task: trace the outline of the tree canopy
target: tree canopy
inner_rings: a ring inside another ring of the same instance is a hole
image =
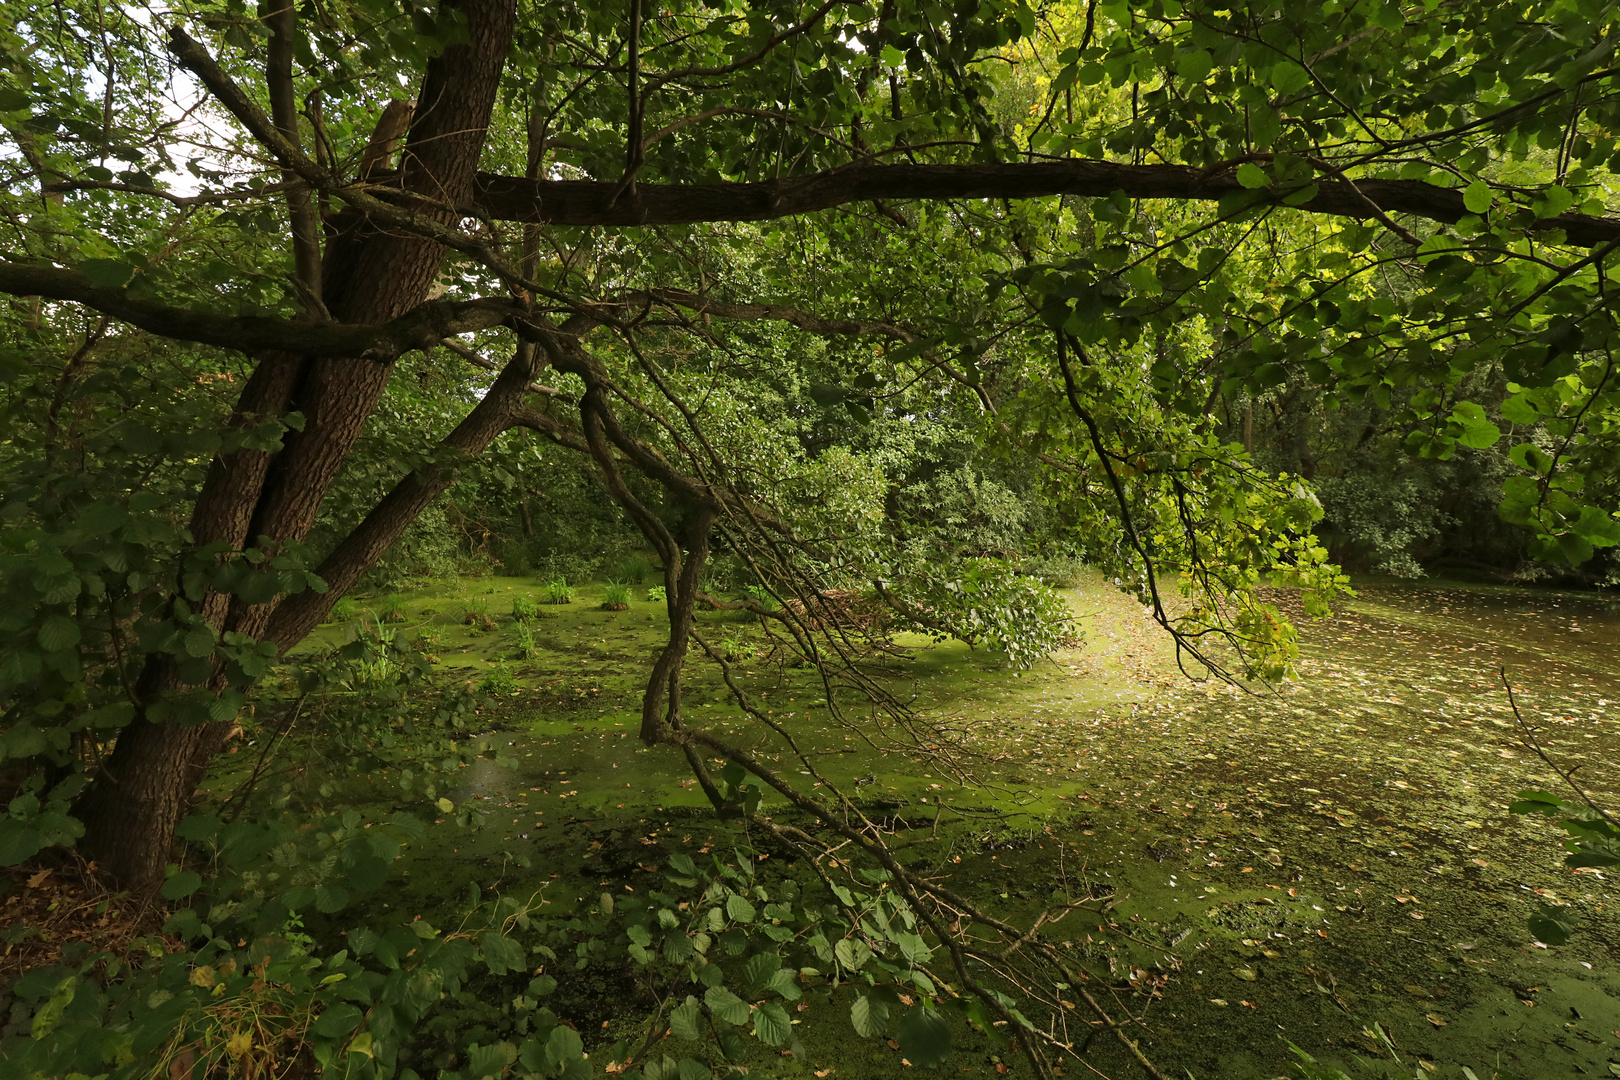
[[[1318,615],[1346,583],[1312,530],[1323,514],[1310,477],[1273,468],[1238,437],[1237,404],[1307,393],[1323,415],[1373,408],[1414,459],[1503,451],[1499,514],[1544,562],[1601,577],[1619,540],[1620,411],[1612,285],[1620,223],[1608,210],[1619,162],[1614,10],[1579,2],[1104,2],[535,4],[505,0],[93,5],[70,0],[34,11],[9,8],[0,27],[0,200],[5,217],[0,538],[3,746],[21,792],[2,841],[9,862],[74,841],[124,882],[158,883],[187,802],[255,688],[458,480],[500,483],[561,458],[581,464],[657,555],[667,583],[671,636],[648,672],[641,738],[680,748],[721,811],[751,813],[743,782],[768,785],[836,833],[840,811],[682,715],[680,681],[712,552],[735,559],[758,590],[748,604],[890,719],[872,722],[916,746],[919,721],[860,672],[858,646],[815,606],[834,590],[861,585],[913,626],[994,646],[1028,664],[1068,632],[1050,598],[1008,558],[1021,536],[1088,557],[1144,599],[1196,672],[1276,680],[1291,672],[1294,631],[1256,586],[1290,583]]]

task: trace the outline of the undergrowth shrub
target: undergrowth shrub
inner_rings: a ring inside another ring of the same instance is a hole
[[[529,625],[520,622],[515,628],[515,642],[516,652],[519,659],[528,660],[533,659],[537,653],[537,647],[533,632]]]
[[[604,597],[602,606],[605,610],[616,611],[627,610],[630,605],[631,593],[629,585],[613,582],[604,586]]]
[[[546,603],[553,604],[568,604],[573,601],[575,594],[574,588],[568,584],[564,577],[558,577],[546,583],[542,590]]]
[[[493,629],[495,624],[493,619],[488,612],[488,600],[483,598],[468,598],[464,603],[464,612],[461,620],[463,624],[471,627],[476,631],[488,631]]]
[[[478,684],[478,690],[488,693],[505,694],[514,691],[517,685],[516,673],[503,659],[492,665]]]
[[[920,630],[943,640],[947,635],[1002,655],[1014,667],[1027,668],[1056,649],[1076,642],[1077,629],[1067,602],[1050,587],[1021,573],[1012,563],[997,559],[972,559],[929,570],[895,586],[893,591],[910,611],[910,621]]]
[[[526,623],[534,621],[538,616],[538,609],[534,600],[529,596],[518,594],[512,598],[512,618],[519,623]]]
[[[632,554],[620,562],[616,568],[614,575],[616,579],[632,585],[641,585],[653,573],[653,568],[649,561],[641,554]]]

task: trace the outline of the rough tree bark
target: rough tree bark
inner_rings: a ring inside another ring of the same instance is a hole
[[[394,361],[266,352],[245,386],[232,422],[240,427],[301,412],[303,430],[288,432],[279,452],[239,451],[213,462],[191,519],[197,546],[223,542],[232,551],[256,544],[272,552],[306,534],[331,483],[388,383]],[[230,727],[225,723],[182,725],[148,719],[149,707],[180,689],[171,664],[156,659],[138,680],[138,711],[74,811],[86,827],[82,846],[104,870],[125,884],[145,888],[162,880],[175,826]],[[398,182],[403,191],[451,208],[468,202],[516,15],[513,0],[462,0],[470,40],[447,50],[427,66],[402,154]],[[375,325],[403,315],[424,301],[440,267],[443,249],[431,240],[372,227],[360,220],[330,240],[320,268],[321,305],[337,323]],[[201,607],[214,629],[262,636],[275,616],[276,603],[253,605],[231,597],[209,596]],[[352,582],[380,547],[362,544],[348,549],[325,572]],[[305,600],[279,642],[284,648],[296,643],[325,611]],[[457,429],[470,445],[489,440],[487,411]],[[438,219],[448,225],[455,211],[441,208]],[[306,277],[316,277],[306,260],[300,268]],[[304,219],[294,225],[308,237]]]

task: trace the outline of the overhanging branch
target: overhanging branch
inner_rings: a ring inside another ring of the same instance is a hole
[[[626,226],[776,219],[873,199],[896,200],[971,198],[1019,199],[1063,195],[1106,197],[1120,191],[1130,198],[1208,202],[1245,194],[1261,205],[1289,205],[1308,212],[1363,219],[1375,216],[1368,207],[1452,224],[1468,214],[1461,191],[1417,180],[1355,179],[1354,184],[1324,176],[1314,196],[1295,205],[1286,201],[1300,192],[1288,187],[1245,189],[1231,170],[1212,171],[1183,165],[1134,165],[1086,159],[1006,164],[905,164],[847,167],[769,182],[682,185],[642,183],[613,201],[618,185],[612,182],[539,180],[479,173],[475,198],[480,209],[494,219],[552,224]],[[1532,232],[1563,231],[1569,244],[1587,247],[1620,238],[1620,219],[1570,213],[1535,222]]]
[[[505,298],[426,302],[390,322],[379,324],[336,324],[299,322],[263,316],[230,316],[133,298],[127,288],[96,285],[81,272],[62,268],[0,262],[0,293],[79,303],[164,338],[235,349],[250,353],[272,349],[311,357],[347,357],[369,360],[390,360],[414,349],[430,349],[445,337],[501,325],[523,311],[518,302]]]

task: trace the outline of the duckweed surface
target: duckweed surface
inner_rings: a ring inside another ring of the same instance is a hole
[[[1603,597],[1454,585],[1369,581],[1335,618],[1314,623],[1297,613],[1304,653],[1301,679],[1275,692],[1250,693],[1181,677],[1168,644],[1136,604],[1097,581],[1072,593],[1086,641],[1026,674],[1012,673],[963,646],[900,638],[898,654],[874,661],[891,687],[961,740],[972,781],[828,724],[812,675],[755,653],[757,630],[728,612],[703,613],[699,630],[733,649],[742,683],[809,747],[828,776],[892,826],[905,856],[985,906],[1028,919],[1064,895],[1103,897],[1111,926],[1073,914],[1045,931],[1085,960],[1116,1012],[1166,1075],[1239,1080],[1298,1075],[1293,1045],[1352,1076],[1539,1077],[1620,1074],[1620,922],[1612,880],[1564,869],[1556,825],[1506,813],[1516,791],[1559,782],[1523,742],[1502,685],[1504,670],[1534,731],[1602,804],[1618,806],[1616,704],[1620,702],[1620,613]],[[482,812],[475,826],[417,848],[397,905],[426,912],[467,885],[543,893],[558,912],[606,889],[644,888],[672,851],[726,851],[736,836],[715,819],[676,752],[643,747],[635,737],[641,681],[665,628],[662,606],[637,597],[626,612],[599,611],[587,586],[573,605],[542,607],[531,660],[514,659],[504,616],[514,594],[540,596],[540,583],[500,578],[407,597],[404,633],[426,633],[450,677],[480,680],[498,663],[514,677],[493,718],[509,765],[483,760],[468,769],[454,800]],[[798,1017],[805,1056],[750,1062],[765,1075],[865,1078],[911,1071],[883,1040],[856,1040],[840,1006]],[[772,735],[743,723],[712,669],[693,656],[687,713],[797,772]],[[1066,1062],[1065,1075],[1136,1075],[1117,1046],[1076,1017],[1065,1036],[1087,1060]],[[1027,1073],[1022,1062],[964,1031],[946,1072],[989,1076]],[[575,994],[579,1021],[630,1028],[638,1004],[608,983]],[[1581,919],[1573,942],[1553,950],[1532,941],[1525,920],[1539,903],[1571,906]],[[494,631],[463,621],[466,607],[490,614]]]

